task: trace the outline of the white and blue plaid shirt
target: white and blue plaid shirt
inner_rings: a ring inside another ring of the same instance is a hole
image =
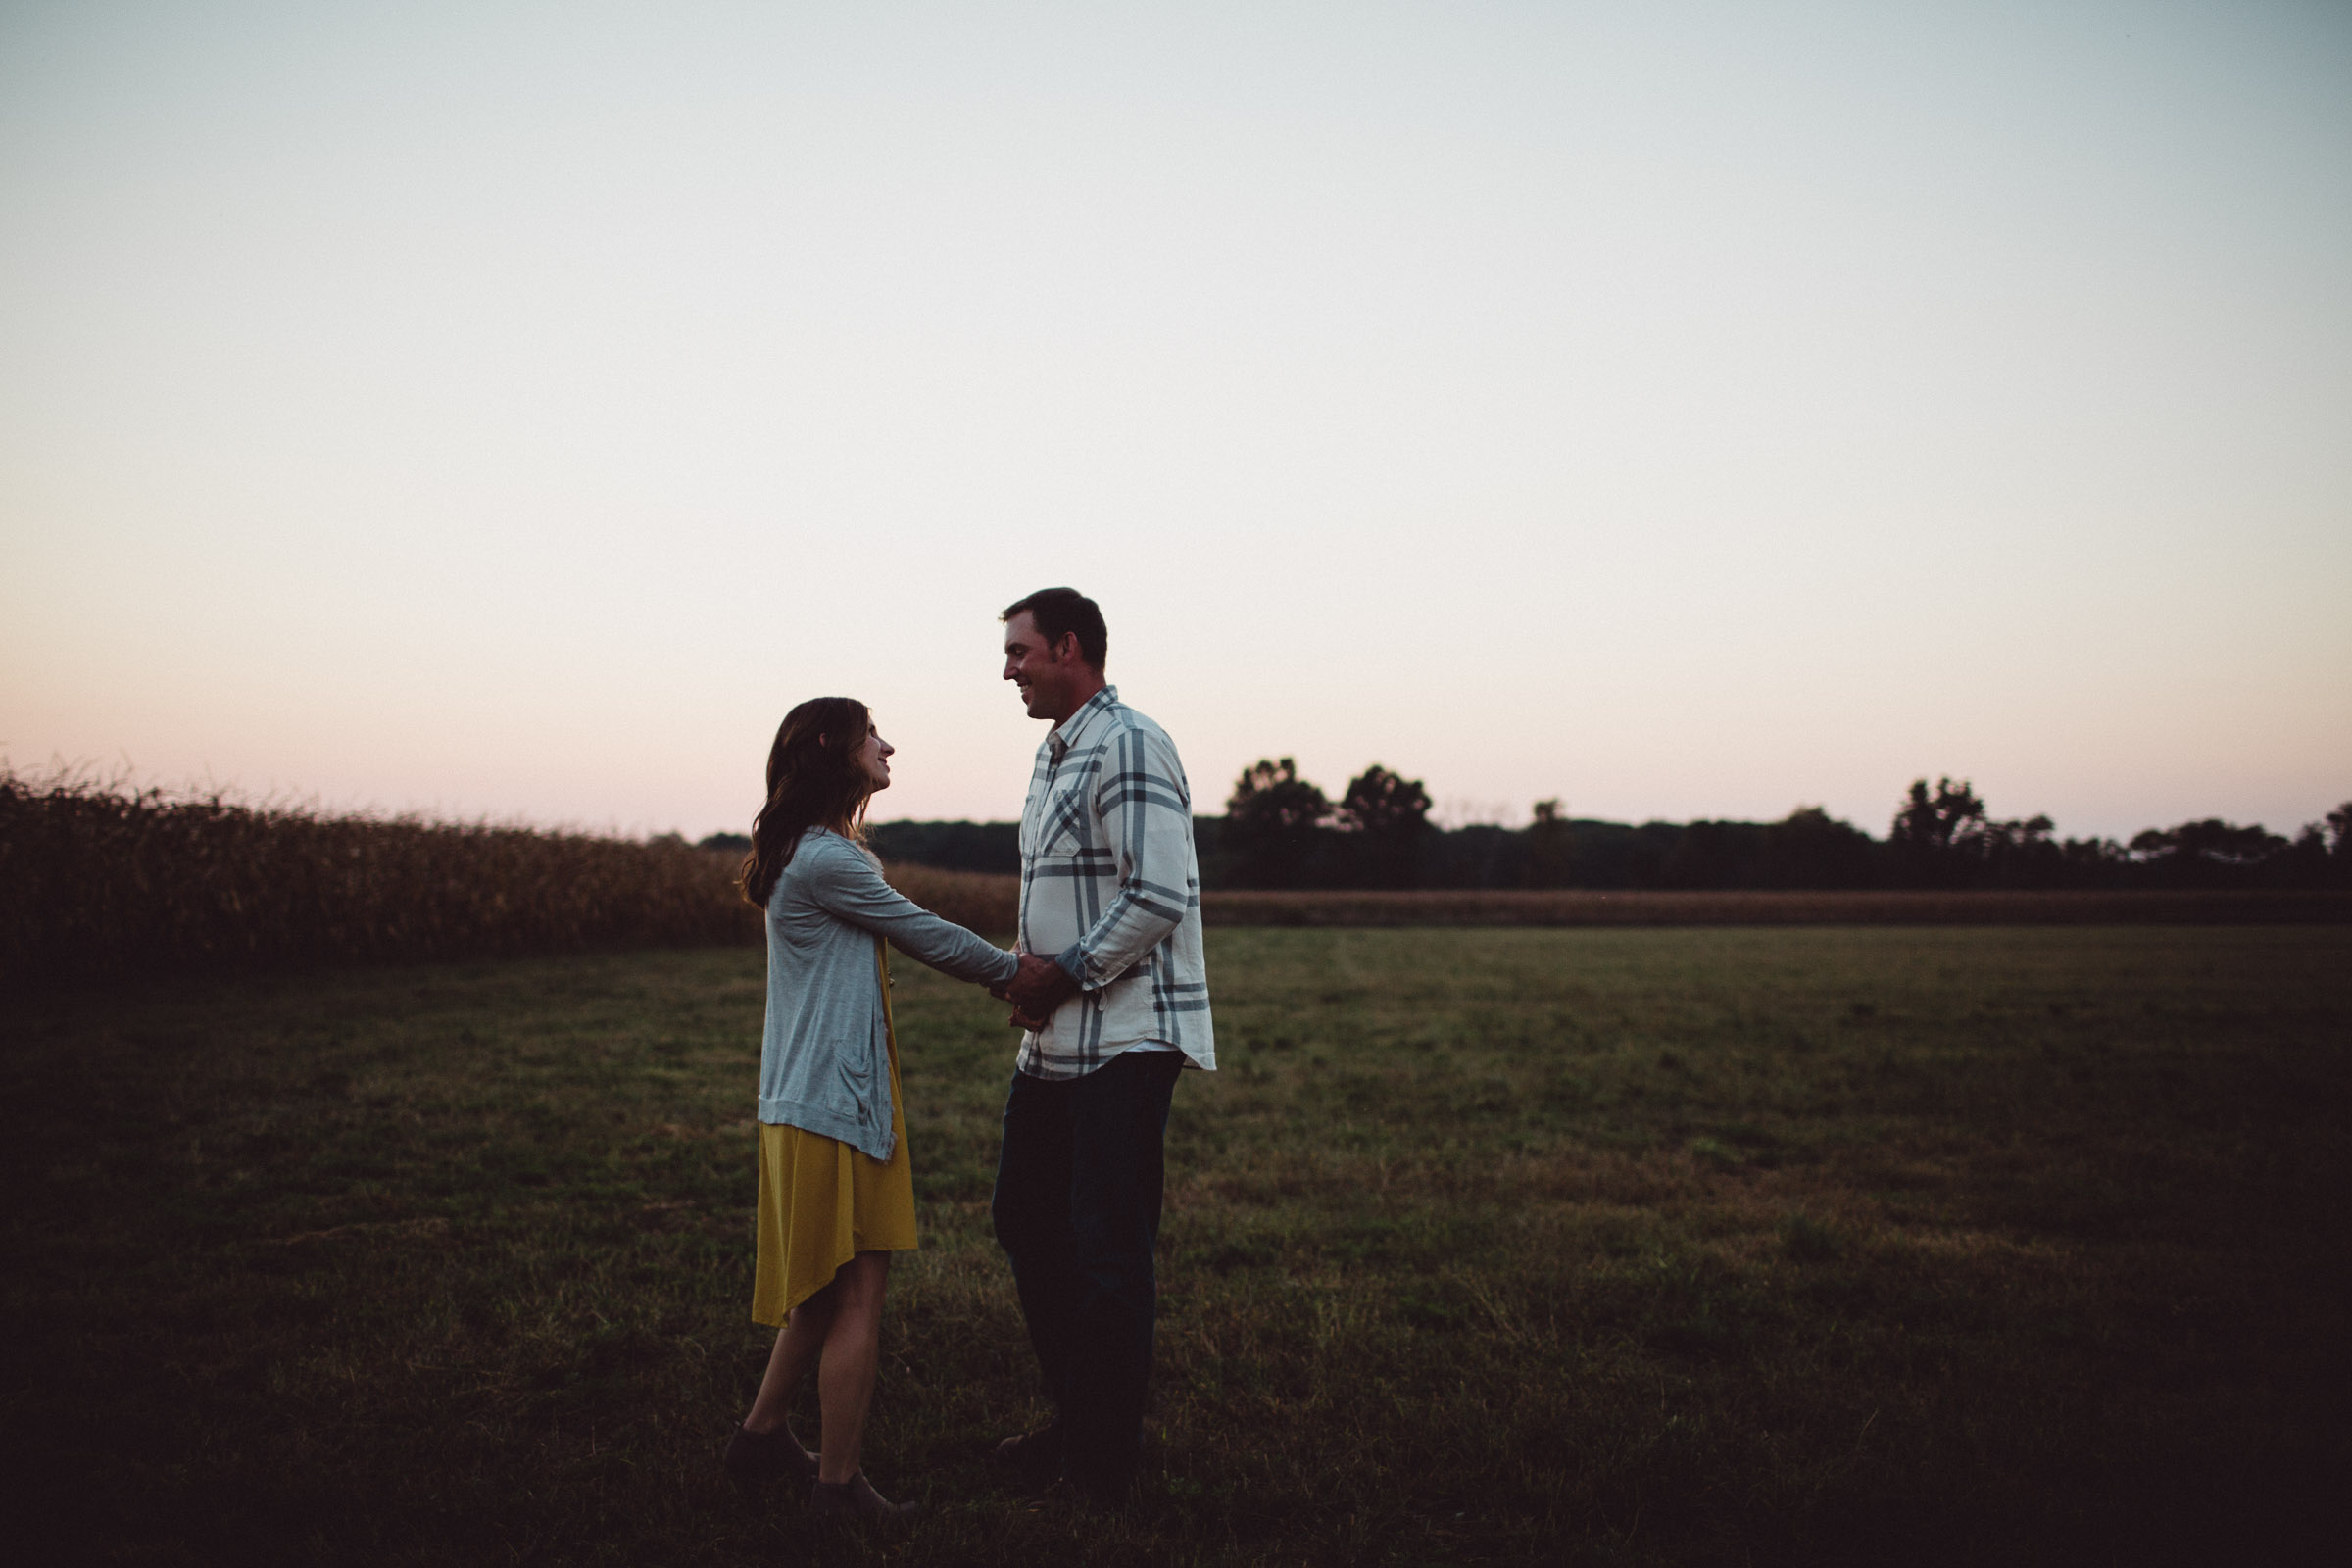
[[[1058,1007],[1045,1029],[1024,1035],[1018,1069],[1034,1077],[1057,1080],[1080,1078],[1128,1049],[1153,1042],[1177,1050],[1196,1067],[1215,1068],[1189,787],[1174,745],[1156,723],[1120,703],[1115,687],[1104,687],[1059,724],[1039,747],[1021,824],[1020,949],[1054,957],[1080,981],[1081,992]]]

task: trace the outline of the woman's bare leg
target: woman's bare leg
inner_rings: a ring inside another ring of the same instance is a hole
[[[758,1436],[772,1433],[784,1424],[794,1391],[818,1360],[819,1353],[834,1321],[834,1286],[828,1285],[791,1311],[777,1335],[763,1377],[751,1410],[743,1422],[744,1429]]]
[[[887,1286],[890,1252],[861,1251],[838,1271],[827,1292],[832,1298],[830,1325],[825,1335],[817,1373],[822,1431],[818,1480],[829,1483],[845,1483],[858,1473],[863,1429],[878,1367],[879,1328]]]

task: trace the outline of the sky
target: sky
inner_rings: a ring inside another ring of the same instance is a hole
[[[1112,681],[1176,739],[1203,812],[1256,758],[1288,756],[1334,796],[1372,761],[1424,781],[1445,821],[1523,821],[1538,798],[1605,819],[1773,818],[1813,804],[1880,834],[1912,778],[1970,778],[1997,817],[2049,813],[2063,835],[2119,834],[2212,814],[2290,832],[2352,796],[2352,12],[2335,3],[1380,4],[407,4],[0,2],[0,757],[21,773],[62,768],[326,807],[689,835],[749,825],[775,723],[807,696],[861,697],[901,754],[876,817],[1013,817],[1041,731],[1001,678],[999,609],[1038,586],[1076,585],[1104,608]]]

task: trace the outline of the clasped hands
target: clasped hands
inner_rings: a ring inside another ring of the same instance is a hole
[[[1004,986],[989,988],[992,996],[1010,1004],[1013,1010],[1006,1023],[1027,1031],[1043,1030],[1055,1009],[1079,989],[1076,981],[1054,960],[1033,954],[1018,953],[1019,970]]]

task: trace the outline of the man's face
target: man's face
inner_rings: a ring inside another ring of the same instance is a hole
[[[1074,634],[1065,634],[1060,652],[1048,647],[1030,612],[1025,611],[1013,616],[1005,625],[1004,678],[1015,683],[1029,716],[1058,722],[1076,710],[1072,695],[1086,668],[1079,655]]]

